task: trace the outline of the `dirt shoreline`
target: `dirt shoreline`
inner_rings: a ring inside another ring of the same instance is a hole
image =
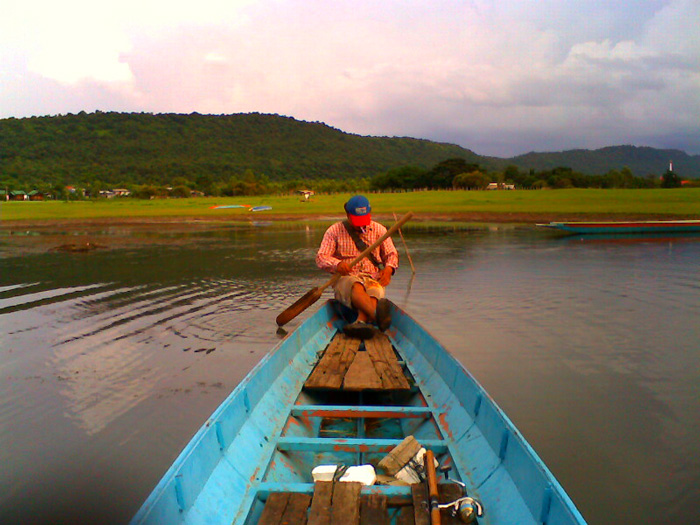
[[[0,230],[35,229],[75,228],[116,226],[149,226],[156,225],[164,227],[199,227],[224,223],[241,224],[264,221],[277,222],[328,222],[341,219],[343,216],[315,215],[310,216],[270,214],[257,214],[253,217],[237,215],[233,216],[185,216],[141,217],[110,217],[71,219],[67,218],[36,220],[4,220],[0,222]],[[695,217],[672,215],[650,214],[624,214],[577,213],[571,214],[508,212],[456,212],[454,213],[416,213],[411,222],[453,222],[483,224],[489,223],[530,225],[534,227],[537,223],[547,223],[553,221],[604,221],[690,219]],[[393,216],[379,213],[374,216],[380,222],[393,222]]]

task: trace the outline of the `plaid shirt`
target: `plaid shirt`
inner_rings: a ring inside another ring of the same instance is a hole
[[[317,266],[332,273],[343,259],[349,262],[360,254],[352,239],[341,222],[337,222],[329,228],[325,233],[316,257]],[[377,260],[394,269],[398,268],[398,253],[391,238],[387,238],[373,253]],[[387,230],[384,226],[376,222],[372,221],[366,228],[364,232],[359,234],[360,238],[369,246],[379,239]],[[351,268],[351,275],[366,274],[378,280],[381,272],[367,257]]]

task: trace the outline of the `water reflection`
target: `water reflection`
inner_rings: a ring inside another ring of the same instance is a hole
[[[126,522],[194,431],[262,355],[280,341],[273,318],[302,295],[325,280],[312,263],[323,229],[284,230],[241,227],[183,234],[138,232],[138,242],[81,255],[40,251],[0,259],[0,443],[0,516],[4,522],[51,522],[67,516],[77,521]],[[397,273],[388,293],[442,341],[488,389],[538,451],[592,523],[645,522],[648,500],[660,502],[669,518],[682,523],[693,517],[700,499],[699,470],[700,357],[698,353],[700,300],[700,244],[693,242],[574,242],[517,229],[442,234],[405,232],[417,271],[414,278],[407,266]],[[292,331],[311,311],[284,327]],[[87,509],[83,501],[103,502]]]

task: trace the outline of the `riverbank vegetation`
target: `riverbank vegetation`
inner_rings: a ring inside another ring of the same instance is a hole
[[[452,158],[438,163],[428,170],[415,165],[394,168],[371,178],[347,179],[325,179],[307,180],[297,179],[272,181],[265,175],[256,174],[251,170],[247,170],[240,176],[232,176],[226,181],[216,181],[208,175],[200,175],[195,181],[182,176],[174,177],[171,185],[143,184],[124,184],[118,189],[108,188],[104,183],[95,182],[85,187],[68,186],[60,184],[38,186],[43,189],[17,192],[0,189],[0,197],[8,196],[10,200],[74,200],[109,198],[114,197],[116,193],[138,199],[175,198],[190,198],[194,196],[226,197],[276,195],[294,195],[306,189],[321,194],[376,191],[385,192],[452,189],[459,190],[485,190],[489,189],[526,190],[584,188],[611,189],[641,189],[689,187],[700,187],[700,180],[682,181],[679,175],[669,169],[661,176],[636,177],[628,167],[611,171],[603,175],[588,175],[563,167],[542,171],[524,171],[515,166],[508,166],[502,171],[487,170],[479,164],[470,163],[461,158]]]
[[[568,218],[581,220],[603,218],[655,218],[670,217],[681,218],[700,217],[700,188],[680,188],[676,189],[563,189],[555,191],[480,191],[446,190],[369,194],[375,216],[387,219],[393,218],[392,213],[401,214],[412,210],[417,215],[416,220],[454,220],[478,222],[502,222],[531,223]],[[125,198],[73,201],[3,202],[0,206],[0,216],[3,222],[12,221],[47,222],[63,220],[83,221],[94,219],[108,219],[114,222],[159,219],[185,220],[299,220],[336,218],[343,216],[343,204],[352,193],[316,195],[307,200],[300,196],[201,197],[186,199],[162,199],[142,200]],[[271,206],[270,211],[252,212],[248,206]],[[234,205],[246,206],[241,208],[213,208]]]

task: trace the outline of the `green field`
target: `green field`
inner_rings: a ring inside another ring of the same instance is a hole
[[[684,189],[602,190],[590,189],[511,191],[435,191],[373,194],[369,195],[375,215],[401,214],[410,211],[428,218],[437,216],[465,220],[480,214],[514,216],[513,221],[521,221],[523,215],[531,215],[541,220],[549,216],[554,220],[562,216],[597,217],[605,216],[668,217],[700,217],[700,188]],[[0,207],[0,220],[5,221],[18,221],[85,220],[103,218],[223,218],[242,219],[251,217],[295,219],[299,218],[342,215],[342,206],[349,194],[315,195],[309,202],[302,202],[298,196],[271,196],[228,198],[206,198],[149,200],[123,199],[88,201],[52,202],[1,202]],[[252,213],[244,209],[209,209],[212,205],[270,205],[272,211]]]

